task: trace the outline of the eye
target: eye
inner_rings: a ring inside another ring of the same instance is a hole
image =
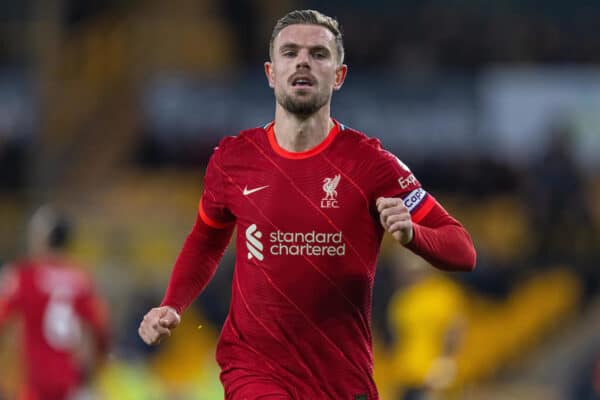
[[[314,57],[317,59],[323,59],[327,58],[327,53],[326,53],[323,51],[318,51],[314,53]]]
[[[294,57],[296,54],[296,52],[292,50],[286,50],[282,52],[282,55],[285,57]]]

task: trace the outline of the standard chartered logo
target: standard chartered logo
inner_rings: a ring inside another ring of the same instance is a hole
[[[268,238],[268,253],[275,256],[344,256],[346,253],[346,246],[343,240],[343,235],[342,231],[336,232],[319,232],[315,231],[307,232],[286,232],[278,230],[269,233]],[[263,234],[258,229],[256,224],[252,224],[245,231],[249,260],[254,258],[260,261],[264,259],[263,251],[264,247],[262,240]]]
[[[245,232],[247,248],[248,248],[248,259],[256,258],[257,260],[262,261],[264,258],[262,251],[263,251],[263,245],[260,240],[262,237],[262,233],[257,230],[256,224],[252,224],[247,228]]]

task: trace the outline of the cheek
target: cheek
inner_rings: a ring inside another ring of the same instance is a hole
[[[331,74],[332,73],[328,73],[323,81],[326,83],[327,88],[331,88],[331,87],[335,86],[336,82],[336,77],[335,73]]]
[[[323,69],[322,73],[321,71],[321,76],[323,76],[323,82],[326,82],[328,86],[333,85],[335,84],[336,80],[336,73],[334,68],[333,70],[330,66],[327,68]]]
[[[278,68],[274,68],[271,75],[272,75],[272,80],[275,85],[282,85],[286,80],[285,75],[286,77],[285,71],[282,66],[278,66]]]

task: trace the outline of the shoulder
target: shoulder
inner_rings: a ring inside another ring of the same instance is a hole
[[[342,131],[342,136],[345,142],[350,145],[357,153],[361,154],[361,158],[366,159],[371,162],[385,163],[389,163],[407,173],[410,173],[410,170],[405,163],[400,160],[395,154],[385,149],[379,139],[368,135],[358,130],[342,125],[344,129]]]
[[[63,259],[58,270],[64,275],[64,281],[69,283],[71,287],[81,292],[89,291],[94,285],[94,278],[90,270],[85,266],[76,261],[69,259]]]
[[[239,152],[250,145],[255,141],[259,139],[265,135],[264,127],[261,126],[241,131],[236,136],[227,136],[221,139],[219,143],[214,149],[214,153],[219,155],[221,157]]]
[[[340,135],[344,142],[353,146],[358,151],[366,152],[375,156],[379,156],[388,152],[383,149],[381,142],[378,138],[370,136],[363,132],[345,125],[341,124],[342,129]]]
[[[30,274],[34,271],[37,264],[34,260],[25,258],[12,261],[1,266],[0,267],[0,276],[12,275],[17,276],[22,276]]]
[[[94,285],[93,278],[90,272],[84,270],[82,266],[69,261],[65,262],[61,265],[56,265],[46,268],[40,268],[38,278],[35,280],[42,285],[47,291],[62,290],[66,290],[73,298],[84,295],[91,291]]]

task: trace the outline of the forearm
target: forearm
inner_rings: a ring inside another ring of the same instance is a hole
[[[172,306],[180,315],[206,286],[212,277],[223,254],[230,240],[233,228],[215,229],[205,224],[201,219],[197,218],[194,227],[186,239],[182,249],[175,263],[165,295],[160,306]]]
[[[439,204],[436,204],[426,217],[418,224],[413,224],[413,240],[405,246],[418,255],[422,257],[437,268],[450,271],[470,271],[475,268],[476,258],[476,253],[472,242],[470,236],[464,227],[447,213]]]

